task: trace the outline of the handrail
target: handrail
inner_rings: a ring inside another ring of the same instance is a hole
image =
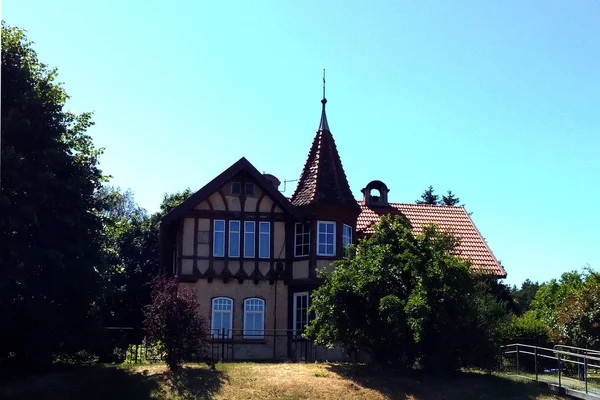
[[[568,363],[577,365],[580,372],[579,365],[583,366],[583,378],[585,385],[585,393],[588,394],[588,374],[587,372],[589,367],[600,368],[600,365],[596,365],[588,362],[588,360],[600,361],[600,351],[587,349],[578,348],[573,346],[561,345],[556,345],[550,348],[519,343],[510,344],[501,346],[502,351],[502,355],[515,354],[516,369],[517,375],[519,372],[519,354],[533,355],[535,364],[535,380],[538,381],[538,357],[554,359],[558,362],[558,368],[555,369],[558,374],[558,387],[560,388],[562,384],[561,375],[561,371],[564,371],[564,363]],[[579,351],[583,351],[583,354],[570,351],[560,350],[563,348]],[[547,352],[555,355],[551,356],[544,354],[539,354],[538,351]],[[588,354],[592,352],[593,356]],[[567,358],[572,357],[576,359]]]
[[[596,354],[600,355],[600,351],[599,350],[589,349],[571,346],[565,345],[557,344],[552,347],[554,348],[566,348],[571,349],[584,351],[586,353]]]
[[[518,343],[501,346],[501,348],[507,348],[513,346],[517,346],[521,347],[547,351],[563,355],[568,355],[591,360],[600,361],[600,357],[596,357],[585,354],[581,354],[560,350],[559,350],[537,346],[530,345]]]

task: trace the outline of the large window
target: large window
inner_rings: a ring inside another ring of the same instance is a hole
[[[264,339],[264,323],[265,304],[264,300],[257,298],[252,298],[244,300],[244,322],[243,337],[246,339]]]
[[[297,293],[294,293],[293,310],[294,313],[293,318],[293,336],[299,336],[303,333],[304,329],[308,322],[308,316],[309,296],[308,292],[301,292]]]
[[[317,255],[322,256],[335,256],[335,222],[323,221],[318,221],[318,230]]]
[[[229,254],[228,252],[229,257],[239,257],[240,251],[240,221],[232,220],[229,223]]]
[[[343,226],[342,239],[342,246],[344,250],[344,253],[347,257],[347,248],[352,242],[352,227],[348,225],[344,224]]]
[[[244,221],[244,258],[255,258],[255,221]]]
[[[259,258],[270,258],[270,222],[259,222]]]
[[[310,252],[310,223],[295,223],[295,256],[308,256]]]
[[[225,245],[225,220],[214,220],[213,248],[213,256],[218,257],[224,257]]]
[[[212,299],[212,308],[211,331],[212,337],[223,337],[223,332],[226,337],[231,338],[232,330],[233,299],[222,297]]]

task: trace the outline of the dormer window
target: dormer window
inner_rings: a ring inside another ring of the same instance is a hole
[[[246,183],[245,188],[245,194],[251,196],[255,194],[255,188],[254,183]]]
[[[241,183],[239,182],[232,182],[231,185],[231,194],[234,195],[240,195],[241,193]]]

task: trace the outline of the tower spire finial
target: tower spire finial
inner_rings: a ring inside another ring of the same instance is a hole
[[[325,75],[325,69],[323,69],[323,97],[321,101],[322,105],[322,114],[319,129],[320,131],[329,130],[326,114],[325,110],[325,106],[327,102],[327,100],[325,96],[325,82],[326,84]]]
[[[323,69],[323,99],[326,99],[325,90],[325,86],[326,82],[325,77],[325,69]]]

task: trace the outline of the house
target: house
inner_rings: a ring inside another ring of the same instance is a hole
[[[463,207],[391,203],[387,199],[389,190],[383,182],[373,180],[363,190],[363,201],[356,201],[352,194],[332,135],[328,125],[325,109],[327,100],[323,97],[321,120],[294,193],[288,199],[278,190],[279,180],[272,175],[262,174],[245,158],[240,159],[163,218],[160,239],[162,266],[179,278],[180,284],[196,292],[202,314],[209,320],[213,338],[212,355],[221,358],[248,359],[284,359],[311,354],[330,359],[342,358],[341,352],[313,348],[300,335],[309,318],[310,292],[319,285],[317,270],[330,267],[332,261],[342,258],[348,245],[370,234],[382,214],[406,216],[415,231],[432,222],[454,232],[461,239],[458,255],[472,261],[474,269],[502,279],[506,274]]]

